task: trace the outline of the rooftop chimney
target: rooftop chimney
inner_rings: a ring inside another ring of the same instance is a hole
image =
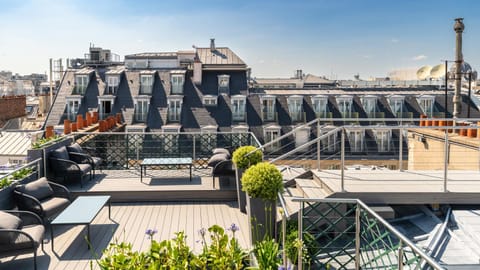
[[[210,40],[210,48],[211,52],[214,52],[216,50],[215,45],[215,40],[216,39],[212,38]]]
[[[462,34],[464,29],[463,18],[456,18],[455,21],[454,29],[456,33],[456,45],[455,68],[456,69],[455,76],[455,91],[453,99],[454,106],[453,115],[454,118],[457,118],[461,112],[461,82],[462,74],[461,67],[463,62],[462,45]]]

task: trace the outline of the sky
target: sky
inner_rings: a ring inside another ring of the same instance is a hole
[[[336,79],[352,79],[356,73],[362,78],[383,77],[393,70],[418,68],[424,65],[438,65],[443,59],[453,60],[455,45],[454,18],[464,17],[465,29],[463,36],[464,57],[476,70],[480,70],[480,15],[480,1],[468,0],[316,0],[268,0],[264,1],[204,0],[199,1],[175,0],[149,1],[135,0],[62,0],[0,0],[0,70],[9,70],[20,74],[47,73],[50,59],[83,57],[92,42],[96,46],[109,49],[122,57],[128,54],[144,52],[191,50],[193,45],[200,47],[209,47],[210,38],[215,38],[216,45],[229,47],[251,68],[253,77],[291,77],[297,68],[304,72]]]

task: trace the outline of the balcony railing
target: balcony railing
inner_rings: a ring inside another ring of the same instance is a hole
[[[74,133],[75,140],[83,147],[96,150],[92,154],[100,157],[105,161],[103,165],[105,169],[125,169],[138,168],[140,163],[144,158],[175,157],[192,157],[195,168],[207,168],[207,161],[212,155],[213,148],[225,148],[233,150],[240,146],[247,145],[253,145],[258,147],[260,145],[252,133],[207,133],[203,134],[199,133],[181,133],[171,134],[152,132],[147,133]]]
[[[303,241],[311,259],[311,265],[300,264],[297,269],[306,269],[307,265],[311,269],[443,269],[441,266],[388,223],[360,200],[348,199],[323,199],[295,198],[292,200],[300,203],[299,218],[299,239],[304,239],[307,233],[314,241]],[[303,258],[302,249],[299,249],[298,258]]]

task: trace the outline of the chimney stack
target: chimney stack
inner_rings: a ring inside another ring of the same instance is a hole
[[[212,38],[209,40],[211,41],[210,44],[210,48],[211,52],[214,52],[216,50],[215,45],[215,40],[216,39]]]
[[[463,18],[456,18],[455,21],[454,29],[456,33],[456,45],[455,68],[455,91],[453,99],[454,106],[453,115],[454,118],[458,118],[458,117],[461,112],[461,82],[462,76],[461,71],[461,67],[463,63],[462,44],[462,34],[464,29]]]

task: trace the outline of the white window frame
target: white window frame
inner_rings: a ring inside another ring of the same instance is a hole
[[[185,79],[183,74],[171,74],[171,94],[183,94],[184,90],[184,85]]]
[[[168,121],[171,122],[180,122],[183,102],[183,97],[169,97],[168,100]]]
[[[333,133],[327,136],[323,139],[321,141],[323,151],[330,153],[332,153],[336,151],[337,149],[337,133]]]
[[[391,142],[392,134],[391,130],[379,129],[378,130],[374,130],[375,139],[378,147],[378,152],[382,153],[386,152],[390,152]]]
[[[264,144],[266,144],[277,139],[281,136],[281,128],[278,126],[271,126],[269,127],[265,127],[264,130]],[[277,141],[277,142],[266,147],[265,150],[270,151],[275,151],[279,149],[281,145],[280,146],[280,141]]]
[[[67,110],[67,118],[71,121],[76,121],[76,115],[78,114],[79,108],[80,108],[82,99],[80,98],[76,98],[68,97],[66,98]],[[72,109],[72,105],[76,104],[76,109],[74,105]]]
[[[430,95],[422,95],[417,98],[417,101],[419,105],[422,110],[423,114],[427,115],[429,117],[433,117],[434,108],[435,102],[435,97]]]
[[[363,105],[364,110],[369,118],[375,118],[377,110],[377,96],[367,95],[368,96],[363,96],[361,99],[362,107]]]
[[[351,130],[347,130],[347,135],[350,145],[350,150],[352,153],[356,153],[363,152],[364,150],[364,146],[365,130],[361,129],[355,129]]]
[[[230,75],[222,74],[223,75],[218,75],[218,95],[224,94],[229,95],[230,90],[229,85],[230,79]]]
[[[402,116],[403,114],[403,110],[405,97],[403,96],[398,95],[388,96],[388,102],[391,110],[393,114],[397,117]]]
[[[312,97],[312,103],[313,109],[317,118],[326,118],[327,114],[328,102],[328,97],[326,96],[316,96]]]
[[[206,106],[217,106],[217,102],[218,98],[217,96],[209,95],[205,95],[203,98],[203,105]]]
[[[114,98],[112,97],[98,97],[98,105],[99,118],[103,120],[104,119],[110,115],[112,114],[112,110],[114,105]],[[108,114],[106,114],[104,106],[104,102],[105,102],[108,101],[110,102],[110,113]]]
[[[232,115],[232,119],[235,121],[243,121],[245,120],[246,104],[246,96],[240,95],[236,95],[238,96],[233,96],[231,97]]]
[[[353,104],[353,98],[354,97],[350,96],[343,95],[336,98],[338,107],[340,112],[341,113],[343,118],[351,118],[352,114]]]
[[[303,110],[302,111],[303,103],[303,98],[304,97],[295,95],[296,96],[291,96],[287,98],[287,101],[289,113],[292,121],[296,122],[297,121],[301,121],[303,117],[302,118],[302,114]]]
[[[140,77],[140,94],[145,95],[151,95],[153,91],[154,77],[152,74],[141,74]]]
[[[80,75],[75,75],[75,80],[74,85],[75,91],[74,89],[74,94],[84,95],[88,86],[89,82],[89,75],[82,74]]]
[[[275,115],[276,97],[274,96],[264,96],[261,98],[262,110],[262,117],[263,121],[274,121],[275,119]]]
[[[106,77],[107,85],[107,89],[106,94],[115,95],[116,95],[120,81],[120,76],[116,75],[107,75]]]
[[[137,97],[135,100],[135,110],[134,108],[135,121],[140,122],[146,122],[149,111],[150,102],[150,98],[146,97]]]

